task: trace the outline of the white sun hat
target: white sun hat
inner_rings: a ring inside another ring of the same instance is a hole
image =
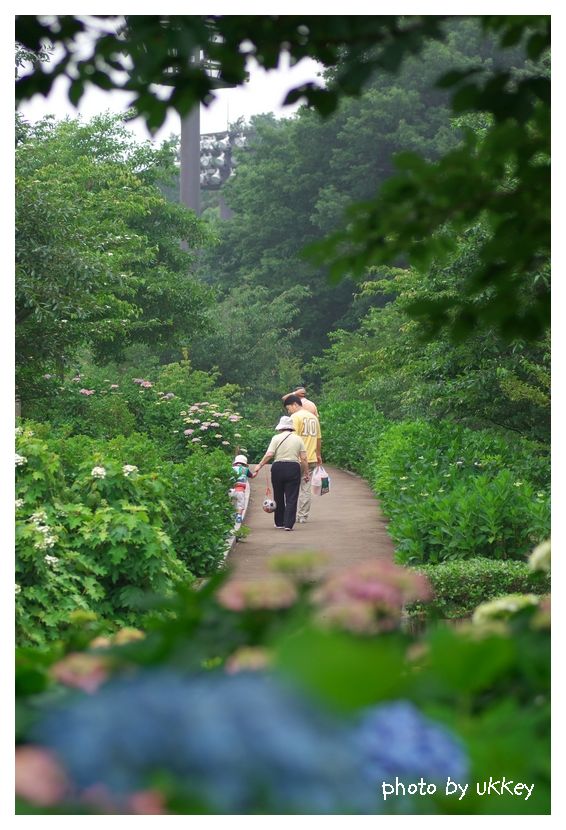
[[[248,461],[246,456],[241,454],[239,454],[234,458],[234,462],[232,463],[236,463],[247,464]]]
[[[276,430],[295,430],[292,418],[288,416],[281,416],[279,423],[275,427]]]

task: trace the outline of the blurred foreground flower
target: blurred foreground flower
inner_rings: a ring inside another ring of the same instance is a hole
[[[88,693],[94,693],[108,677],[108,663],[106,659],[97,655],[76,652],[68,655],[51,666],[50,673],[55,680],[65,685],[78,688]]]
[[[51,752],[41,747],[27,745],[16,748],[15,763],[15,789],[16,795],[34,804],[44,807],[52,806],[63,800],[69,791],[69,783],[63,770]]]
[[[469,772],[469,763],[463,746],[449,730],[423,716],[413,704],[407,701],[398,701],[368,708],[361,716],[355,733],[359,743],[361,756],[365,758],[369,775],[375,781],[391,780],[397,777],[412,781],[422,777],[431,782],[446,781],[448,776],[461,783],[466,782]]]
[[[538,605],[540,599],[537,595],[531,594],[512,594],[500,597],[481,604],[475,610],[472,618],[473,624],[480,624],[491,621],[498,620],[506,620],[514,614],[526,608]]]
[[[274,575],[259,579],[251,580],[233,579],[225,583],[216,594],[219,604],[230,610],[235,611],[266,609],[272,610],[289,607],[297,600],[297,592],[293,583],[285,577],[280,575]]]
[[[318,619],[324,624],[336,625],[360,633],[375,633],[393,628],[400,620],[402,608],[406,602],[417,600],[425,601],[432,596],[431,586],[424,575],[395,565],[386,561],[369,561],[330,574],[312,594],[312,599],[320,608]]]
[[[551,567],[551,542],[550,539],[543,542],[534,548],[528,560],[530,568],[535,571],[542,571],[546,573],[550,573]]]
[[[549,629],[551,625],[551,595],[545,595],[540,600],[537,611],[533,617],[531,625],[536,629]]]
[[[144,632],[134,627],[124,627],[116,632],[112,637],[113,644],[117,645],[121,645],[140,640],[145,638]]]
[[[74,699],[66,708],[55,708],[34,729],[33,738],[58,754],[79,794],[98,786],[109,792],[111,798],[126,801],[133,794],[147,789],[151,775],[161,772],[174,779],[187,798],[196,798],[217,813],[240,814],[261,813],[310,814],[375,813],[378,807],[376,782],[367,778],[357,740],[345,726],[275,679],[254,673],[229,676],[221,673],[188,678],[164,670],[109,682],[96,695]]]
[[[227,660],[225,666],[225,671],[229,674],[234,674],[239,672],[248,670],[255,671],[268,668],[272,661],[272,653],[267,649],[259,647],[242,647],[232,654]]]

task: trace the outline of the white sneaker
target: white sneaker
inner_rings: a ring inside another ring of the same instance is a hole
[[[305,523],[307,522],[307,518],[301,517],[297,519],[298,523]]]

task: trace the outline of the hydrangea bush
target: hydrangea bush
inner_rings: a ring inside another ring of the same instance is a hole
[[[549,812],[549,630],[539,605],[515,602],[506,627],[478,624],[465,628],[434,628],[417,638],[399,630],[399,605],[408,597],[430,593],[423,578],[385,563],[364,574],[356,567],[322,577],[317,586],[304,580],[305,569],[313,566],[312,555],[281,558],[285,577],[276,572],[260,591],[224,572],[197,589],[182,588],[166,603],[167,615],[154,617],[146,633],[122,631],[110,638],[101,637],[90,616],[68,636],[62,647],[40,652],[27,649],[17,655],[18,710],[17,791],[19,813],[220,814],[544,814]],[[529,802],[509,795],[480,797],[472,787],[463,802],[444,795],[443,784],[448,776],[462,785],[490,778],[497,764],[497,776],[535,785]],[[358,631],[336,617],[329,626],[318,613],[334,604],[338,595],[364,603],[379,622],[389,615],[392,625]],[[424,797],[382,797],[383,783],[394,784],[396,778],[406,786],[422,778],[439,789]]]
[[[366,402],[340,403],[329,401],[322,405],[324,457],[331,462],[355,470],[368,479],[378,496],[389,522],[388,529],[395,542],[398,561],[405,564],[432,563],[483,556],[495,559],[522,559],[530,549],[548,536],[550,524],[549,462],[543,448],[531,441],[501,435],[495,431],[467,429],[451,422],[412,421],[393,423],[386,420]]]
[[[40,642],[55,636],[70,611],[77,608],[95,610],[112,621],[138,621],[140,612],[137,606],[145,591],[164,592],[180,581],[192,580],[192,575],[177,556],[167,531],[171,516],[164,498],[165,487],[156,473],[141,475],[136,465],[89,460],[76,470],[73,484],[67,484],[57,455],[28,428],[18,428],[17,445],[16,476],[16,574],[17,594],[16,611],[20,641]]]

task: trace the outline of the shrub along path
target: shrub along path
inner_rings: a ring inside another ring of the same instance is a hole
[[[327,554],[328,563],[323,570],[330,571],[372,558],[393,560],[394,545],[386,531],[386,523],[376,499],[366,482],[358,476],[324,465],[331,478],[331,492],[324,496],[313,497],[308,522],[296,525],[292,533],[274,528],[273,516],[261,510],[267,484],[270,480],[270,468],[267,464],[256,479],[251,480],[251,494],[245,522],[251,532],[245,540],[237,543],[228,558],[227,564],[238,577],[251,578],[262,576],[269,572],[268,561],[273,554],[304,551],[318,551]]]

